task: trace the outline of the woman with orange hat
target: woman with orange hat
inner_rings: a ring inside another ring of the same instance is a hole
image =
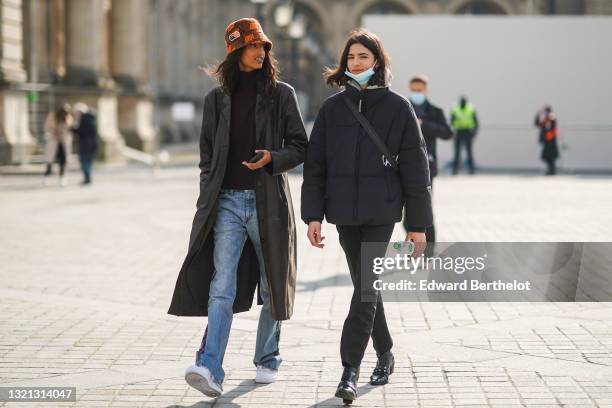
[[[207,326],[194,364],[186,369],[185,378],[188,384],[210,397],[220,396],[225,375],[222,364],[229,337],[233,314],[251,308],[256,287],[258,287],[258,304],[263,304],[258,325],[254,361],[257,371],[255,380],[260,383],[274,383],[281,361],[279,346],[281,321],[289,319],[293,311],[296,277],[296,235],[293,209],[286,172],[304,161],[307,139],[294,88],[278,80],[277,63],[271,51],[272,44],[256,19],[245,18],[231,23],[225,33],[227,56],[218,66],[209,70],[209,74],[219,81],[219,85],[205,96],[200,146],[200,192],[190,238],[189,250],[178,277],[169,313],[181,316],[208,316]]]

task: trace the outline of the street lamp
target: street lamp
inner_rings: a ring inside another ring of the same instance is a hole
[[[299,13],[293,20],[289,26],[288,31],[289,36],[296,41],[304,37],[305,31],[305,20],[303,15]]]
[[[287,1],[283,1],[276,8],[274,14],[275,23],[278,27],[283,28],[287,27],[292,22],[293,16],[293,4]]]
[[[298,51],[299,41],[304,37],[305,31],[305,20],[303,14],[298,14],[293,19],[290,24],[288,28],[288,34],[292,41],[292,71],[294,79],[294,87],[299,90],[298,81],[298,68]]]
[[[263,29],[265,25],[265,18],[263,12],[263,8],[267,2],[269,0],[250,0],[251,3],[255,5],[256,11],[256,17],[257,19],[260,23],[262,27]]]

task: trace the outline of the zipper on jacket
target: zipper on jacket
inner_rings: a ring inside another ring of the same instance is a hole
[[[356,222],[358,215],[359,193],[359,182],[360,152],[361,129],[360,128],[357,137],[357,144],[355,154],[355,182],[354,201],[354,205],[353,218]]]
[[[357,136],[357,143],[355,157],[355,182],[354,203],[354,207],[353,218],[355,222],[358,217],[359,192],[360,158],[360,145],[362,130],[360,125],[358,128],[359,130]],[[362,99],[363,91],[360,91],[359,96],[359,112],[362,112]]]

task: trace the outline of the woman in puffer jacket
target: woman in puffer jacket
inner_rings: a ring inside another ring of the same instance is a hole
[[[346,256],[354,288],[350,309],[343,328],[340,347],[343,373],[335,395],[350,404],[357,396],[357,386],[360,365],[370,337],[378,357],[377,365],[370,378],[371,385],[386,384],[394,368],[394,358],[391,352],[392,341],[385,317],[381,295],[371,287],[375,276],[372,271],[361,271],[361,243],[366,242],[389,242],[396,222],[401,221],[404,206],[409,227],[406,239],[416,242],[418,256],[425,246],[425,228],[432,224],[429,170],[426,147],[413,107],[407,99],[389,89],[389,59],[378,36],[361,28],[351,33],[346,43],[338,67],[326,71],[326,82],[331,86],[344,87],[342,91],[327,99],[318,113],[311,135],[304,168],[301,209],[302,218],[308,225],[308,238],[312,246],[324,248],[321,226],[324,218],[336,226],[341,244]],[[355,116],[363,115],[393,157],[385,156]]]

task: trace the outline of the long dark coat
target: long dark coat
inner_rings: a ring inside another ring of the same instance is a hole
[[[271,151],[272,161],[268,166],[255,171],[255,186],[256,204],[262,248],[271,298],[272,317],[277,320],[289,320],[293,311],[297,267],[296,232],[292,202],[286,172],[303,162],[308,141],[293,88],[280,81],[270,94],[265,92],[259,83],[256,101],[256,147]],[[216,217],[218,196],[225,173],[229,148],[231,97],[223,91],[221,87],[217,87],[205,96],[200,146],[200,193],[191,232],[188,252],[178,276],[173,297],[168,313],[183,316],[207,316],[207,311],[210,285],[214,271],[213,266],[214,239],[212,232]],[[259,265],[253,245],[248,237],[238,265],[236,296],[233,307],[234,313],[250,310],[255,290],[259,280]]]
[[[559,151],[556,133],[557,129],[557,122],[553,114],[549,120],[540,118],[538,114],[535,119],[535,126],[540,127],[539,142],[542,146],[541,159],[544,161],[555,161],[559,156]],[[546,133],[554,130],[555,136],[550,140],[546,140]]]
[[[433,179],[438,173],[437,150],[437,139],[448,140],[453,139],[453,132],[446,120],[443,110],[432,104],[427,100],[424,104],[423,109],[416,110],[417,117],[423,120],[421,127],[422,133],[426,143],[429,164],[430,176]],[[423,117],[419,116],[422,110]]]
[[[82,115],[78,125],[73,129],[73,133],[77,136],[79,144],[79,156],[93,157],[97,150],[98,145],[97,140],[98,135],[97,130],[96,117],[90,112],[84,112]]]

